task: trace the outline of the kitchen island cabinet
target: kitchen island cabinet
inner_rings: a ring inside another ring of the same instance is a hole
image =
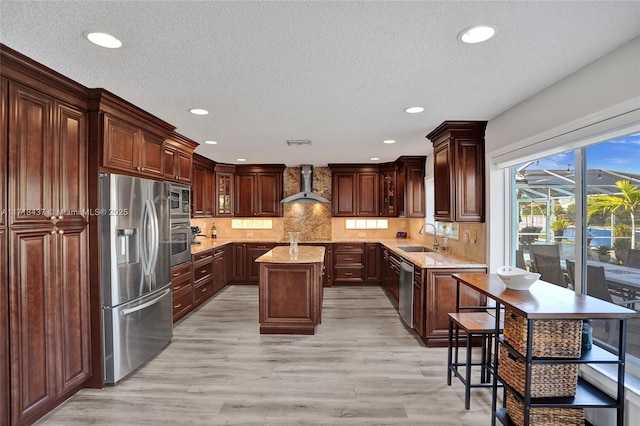
[[[322,297],[322,268],[324,260],[325,251],[324,247],[301,245],[297,254],[289,254],[289,246],[278,246],[256,259],[260,266],[259,295],[259,318],[261,334],[315,334],[316,325],[321,322]]]

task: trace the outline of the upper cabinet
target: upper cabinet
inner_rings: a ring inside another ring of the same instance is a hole
[[[347,164],[329,164],[332,174],[332,213],[334,217],[351,217],[356,216],[373,217],[377,216],[390,217],[425,217],[425,195],[424,190],[425,156],[403,156],[394,162],[377,165]]]
[[[397,183],[398,193],[397,197],[398,209],[397,217],[410,217],[425,218],[425,188],[424,184],[426,156],[403,156],[396,160],[397,170]]]
[[[197,147],[197,143],[183,136],[173,132],[165,142],[164,153],[164,176],[165,180],[188,184],[191,182],[191,178],[193,151]]]
[[[171,125],[143,111],[103,89],[91,89],[89,107],[90,112],[92,144],[97,143],[101,148],[100,167],[106,169],[154,179],[164,179],[165,154],[164,141],[174,129]]]
[[[425,137],[433,141],[434,151],[434,213],[435,220],[443,221],[468,222],[484,222],[484,187],[484,138],[487,121],[445,121]]]
[[[282,217],[283,211],[281,201],[283,197],[283,173],[286,165],[237,165],[235,172],[235,216],[240,217],[251,217],[255,216],[268,217]]]
[[[329,164],[332,174],[332,216],[363,216],[368,217],[379,216],[379,166],[372,166],[348,164]]]
[[[215,215],[219,217],[233,217],[234,197],[235,166],[227,164],[216,164],[215,169],[215,196],[214,200],[215,208]]]
[[[215,162],[197,154],[194,154],[193,159],[192,190],[192,201],[191,211],[192,217],[213,217],[214,213],[214,172]]]

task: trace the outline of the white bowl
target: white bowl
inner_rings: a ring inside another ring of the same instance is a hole
[[[505,284],[507,288],[515,290],[528,290],[534,282],[535,283],[540,278],[540,274],[531,272],[526,270],[511,266],[500,266],[496,272],[497,274]]]

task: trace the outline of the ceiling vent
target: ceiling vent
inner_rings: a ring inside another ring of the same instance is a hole
[[[288,140],[286,141],[288,146],[296,146],[311,145],[311,141],[309,140]]]

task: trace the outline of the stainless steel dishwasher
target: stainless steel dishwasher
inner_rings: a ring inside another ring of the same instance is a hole
[[[413,326],[413,287],[414,265],[403,258],[400,264],[399,302],[399,312],[402,319],[411,329]]]

